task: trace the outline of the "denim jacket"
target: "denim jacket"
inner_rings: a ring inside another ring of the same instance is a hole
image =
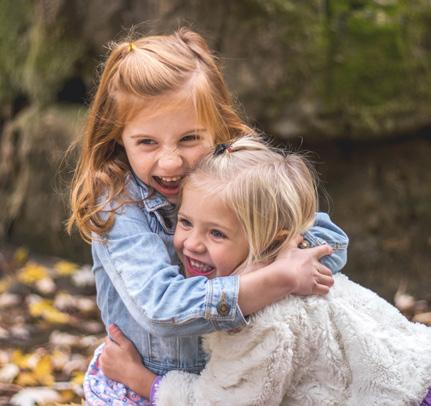
[[[210,280],[204,277],[185,278],[181,273],[173,245],[173,236],[175,225],[174,213],[164,214],[172,206],[161,195],[150,195],[147,186],[132,175],[127,184],[127,192],[131,198],[137,200],[139,204],[127,204],[117,210],[114,225],[103,239],[96,236],[92,244],[93,268],[96,281],[97,301],[105,327],[114,322],[134,344],[141,355],[145,365],[156,374],[162,375],[174,369],[195,373],[199,373],[205,365],[206,358],[201,346],[199,335],[219,330],[229,330],[247,325],[238,305],[239,276],[220,277]],[[334,249],[333,255],[321,259],[335,274],[346,264],[348,239],[345,233],[331,222],[327,214],[317,213],[315,224],[304,236],[311,246],[329,243]]]

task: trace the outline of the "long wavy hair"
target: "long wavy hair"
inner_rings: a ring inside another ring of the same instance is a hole
[[[181,28],[171,35],[149,36],[132,41],[125,41],[111,45],[109,54],[104,67],[96,93],[89,109],[86,125],[81,138],[78,142],[80,153],[73,179],[70,196],[71,214],[67,223],[67,229],[70,233],[75,224],[84,240],[90,243],[94,235],[103,236],[110,230],[114,222],[116,210],[130,200],[125,193],[126,178],[130,168],[124,149],[119,142],[126,122],[144,108],[154,112],[161,108],[168,108],[186,98],[192,101],[199,121],[213,134],[215,142],[224,142],[250,130],[248,126],[241,120],[235,108],[214,54],[210,51],[206,42],[200,35],[186,28]],[[101,214],[107,207],[111,207],[107,217]]]

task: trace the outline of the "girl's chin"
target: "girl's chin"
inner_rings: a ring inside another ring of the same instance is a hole
[[[163,196],[171,203],[175,205],[179,202],[179,188],[175,190],[165,190],[164,188],[158,187],[154,187],[157,191],[159,193]]]

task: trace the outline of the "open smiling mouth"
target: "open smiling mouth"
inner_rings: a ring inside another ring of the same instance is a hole
[[[165,177],[153,176],[153,178],[158,184],[164,188],[169,189],[177,189],[180,185],[181,181],[183,177],[179,176],[175,177]]]
[[[185,255],[186,268],[186,272],[191,276],[208,276],[212,274],[215,270],[215,267],[214,267],[186,256]]]

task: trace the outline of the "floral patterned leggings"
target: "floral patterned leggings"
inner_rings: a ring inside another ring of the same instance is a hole
[[[118,382],[112,380],[105,376],[98,365],[98,359],[103,348],[104,343],[97,348],[88,368],[85,377],[83,385],[86,403],[85,404],[89,406],[103,406],[107,405],[116,406],[149,406],[151,405],[150,401],[144,398],[126,386]]]

